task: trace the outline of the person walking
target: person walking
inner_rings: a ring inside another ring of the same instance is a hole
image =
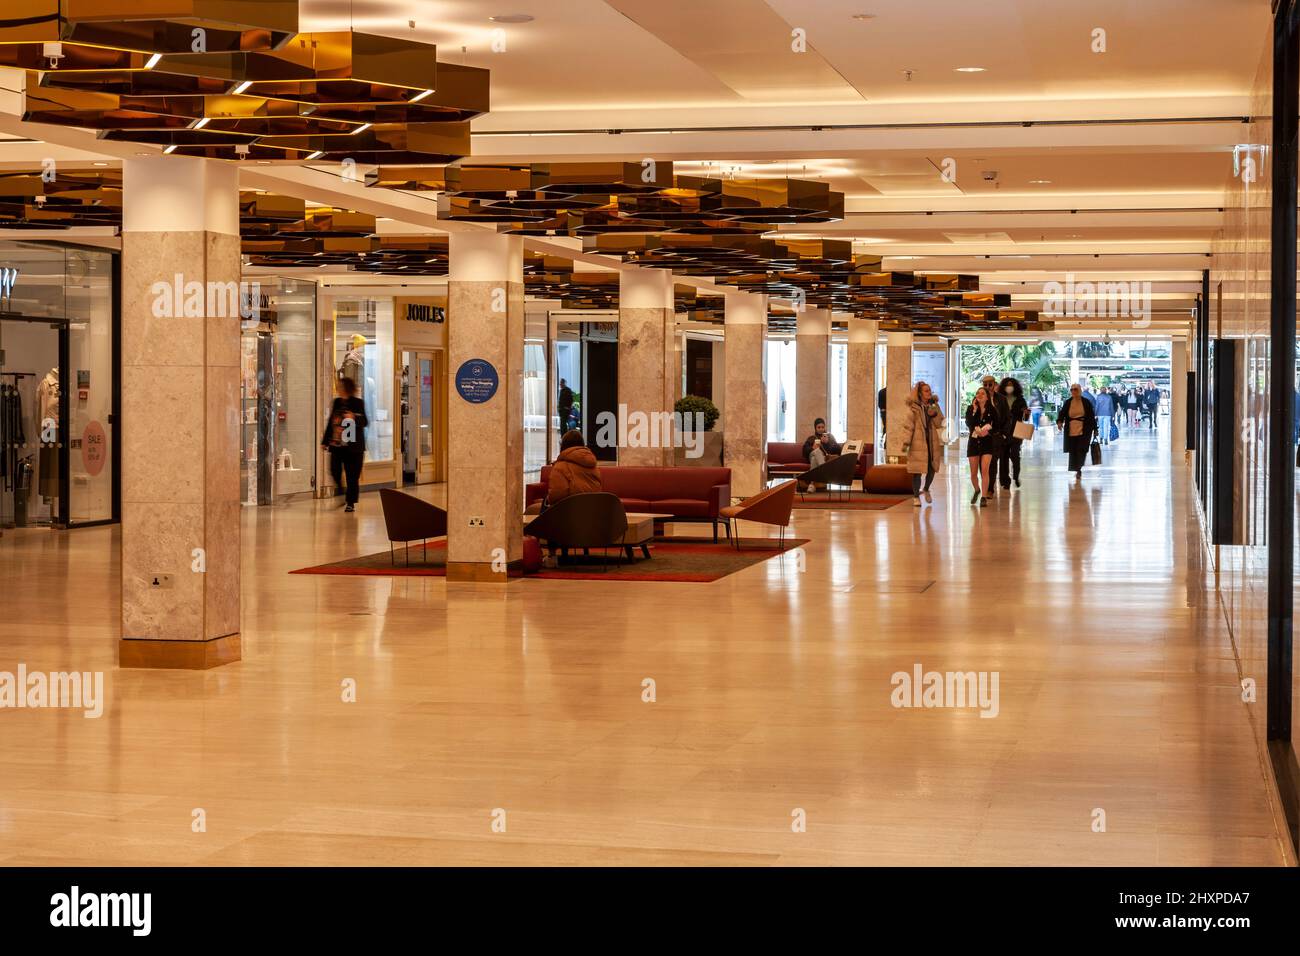
[[[569,429],[569,421],[572,411],[574,398],[573,393],[565,379],[561,378],[559,384],[559,390],[557,398],[558,426],[562,434]]]
[[[339,380],[340,395],[335,397],[321,439],[321,447],[328,450],[330,457],[330,470],[336,488],[345,493],[345,512],[354,512],[359,496],[359,483],[365,452],[365,432],[368,422],[364,403],[357,393],[357,386],[353,379],[345,377]]]
[[[997,469],[997,473],[1001,486],[1005,490],[1009,490],[1013,482],[1018,489],[1020,486],[1021,458],[1021,448],[1023,440],[1014,436],[1015,425],[1030,418],[1030,409],[1025,397],[1021,383],[1015,377],[1005,377],[999,387],[1008,409],[1002,432],[1004,440]]]
[[[921,507],[923,497],[926,503],[933,502],[930,489],[934,476],[940,470],[943,454],[945,420],[938,401],[927,382],[919,381],[908,401],[909,415],[903,427],[903,449],[907,457],[907,470],[911,477],[914,507]]]
[[[1082,390],[1078,384],[1071,384],[1070,389],[1070,396],[1061,406],[1057,416],[1057,429],[1063,432],[1064,439],[1063,450],[1068,454],[1068,469],[1075,474],[1076,479],[1080,479],[1082,469],[1087,459],[1092,438],[1096,431],[1097,421],[1092,403],[1083,397]]]
[[[1130,387],[1125,398],[1125,408],[1127,412],[1129,426],[1136,429],[1139,419],[1139,403],[1136,388]]]
[[[990,467],[996,440],[995,435],[1002,423],[992,394],[982,385],[975,393],[965,413],[965,421],[969,431],[967,451],[971,482],[974,489],[971,503],[986,506],[992,495],[990,483]]]
[[[990,466],[990,491],[995,494],[999,484],[999,466],[1006,450],[1007,440],[1004,430],[1009,417],[1009,407],[1006,397],[999,388],[996,378],[991,375],[985,375],[981,381],[981,386],[989,393],[1000,421],[999,428],[993,433],[992,458]]]
[[[1161,399],[1161,393],[1154,381],[1150,381],[1144,396],[1145,413],[1149,415],[1151,429],[1155,430],[1157,426],[1158,411]]]
[[[1110,444],[1110,425],[1111,419],[1115,412],[1114,402],[1111,392],[1103,387],[1096,395],[1094,405],[1097,422],[1099,440],[1103,444]]]

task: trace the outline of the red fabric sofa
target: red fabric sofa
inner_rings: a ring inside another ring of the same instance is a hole
[[[802,458],[802,442],[767,442],[767,479],[795,477],[810,469],[810,465]],[[856,479],[864,480],[867,470],[871,465],[874,454],[873,444],[865,444],[854,475]]]
[[[671,515],[674,521],[710,522],[713,527],[713,539],[717,541],[719,523],[727,524],[720,511],[731,504],[731,468],[701,467],[608,466],[601,464],[602,490],[618,496],[627,512],[653,513]],[[547,493],[550,468],[548,464],[541,469],[540,481],[526,485],[526,506],[543,501]]]

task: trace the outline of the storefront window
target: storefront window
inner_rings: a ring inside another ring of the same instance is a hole
[[[370,422],[366,435],[366,460],[373,462],[393,461],[394,455],[394,329],[393,302],[391,298],[342,298],[335,301],[334,368],[339,378],[350,377],[357,384],[358,393],[365,403]]]
[[[848,404],[847,387],[847,358],[848,348],[846,343],[832,342],[830,346],[829,365],[829,429],[832,435],[843,442],[847,436],[847,408]]]
[[[117,389],[114,358],[115,322],[114,255],[108,251],[38,243],[0,243],[0,267],[6,274],[0,306],[0,480],[0,523],[10,526],[72,525],[114,520],[114,408]]]
[[[69,325],[68,411],[69,421],[70,523],[109,521],[113,518],[112,420],[114,387],[113,341],[114,301],[113,255],[105,251],[72,249],[66,251],[65,301]]]
[[[795,426],[797,410],[795,406],[796,386],[796,344],[792,339],[767,340],[765,344],[765,376],[767,395],[768,441],[795,441]]]
[[[243,320],[241,361],[243,466],[241,470],[241,491],[244,504],[269,504],[278,496],[311,492],[319,425],[314,412],[314,363],[315,283],[260,276],[248,280],[260,303],[256,317]]]

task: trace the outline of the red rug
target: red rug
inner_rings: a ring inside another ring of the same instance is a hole
[[[697,583],[711,582],[782,554],[779,540],[775,538],[742,538],[740,552],[724,542],[715,544],[709,539],[671,538],[650,543],[651,558],[645,560],[636,549],[637,559],[629,563],[621,550],[610,549],[606,565],[599,550],[587,557],[573,556],[557,568],[545,568],[531,575],[513,567],[507,574],[511,577],[557,580],[654,581]],[[291,571],[295,574],[370,576],[423,576],[446,577],[446,540],[430,541],[427,546],[413,545],[410,549],[410,566],[406,565],[405,549],[397,546],[394,553],[397,564],[393,564],[387,551]],[[809,539],[785,538],[785,551],[807,544]]]
[[[797,510],[866,510],[871,511],[884,510],[909,501],[911,496],[879,496],[856,493],[847,496],[831,495],[820,493],[810,493],[803,497],[796,495],[793,506]]]

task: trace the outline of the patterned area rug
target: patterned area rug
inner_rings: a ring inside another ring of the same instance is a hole
[[[742,538],[740,552],[725,542],[714,544],[709,539],[671,538],[650,543],[650,559],[644,559],[636,548],[636,560],[628,562],[621,549],[610,549],[607,558],[597,549],[589,556],[573,555],[558,567],[546,568],[530,575],[513,568],[508,575],[532,579],[690,582],[711,582],[783,554],[777,538]],[[396,546],[392,557],[387,551],[289,572],[295,574],[374,576],[446,576],[446,543],[440,540],[428,542],[427,548],[413,543],[410,549],[410,566],[406,564],[406,548]],[[787,537],[784,543],[786,552],[807,543],[809,539]]]

